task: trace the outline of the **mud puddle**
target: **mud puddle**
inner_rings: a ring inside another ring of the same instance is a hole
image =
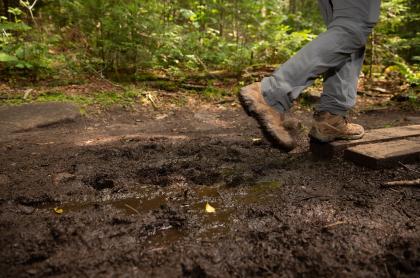
[[[106,201],[88,202],[71,202],[40,207],[37,209],[49,211],[56,214],[64,215],[82,211],[92,210],[101,206],[110,206],[127,216],[143,215],[149,212],[163,208],[170,205],[179,207],[185,212],[187,216],[194,224],[199,226],[198,232],[195,234],[195,238],[200,241],[208,241],[226,234],[239,222],[237,215],[245,207],[254,204],[260,204],[275,198],[279,194],[278,189],[282,186],[279,181],[271,180],[266,181],[261,181],[249,186],[239,188],[230,188],[222,185],[187,187],[182,195],[188,195],[188,198],[179,198],[179,189],[175,189],[170,187],[163,190],[156,191],[143,187],[135,193],[139,196]],[[168,225],[162,227],[154,234],[148,238],[148,244],[152,250],[162,248],[178,241],[189,235],[189,231]],[[205,212],[207,203],[215,209],[214,213]]]

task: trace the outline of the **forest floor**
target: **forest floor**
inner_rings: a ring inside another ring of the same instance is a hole
[[[310,126],[311,110],[298,104],[292,113],[303,123],[298,148],[289,154],[273,148],[262,136],[255,122],[244,113],[236,101],[210,102],[187,96],[181,105],[172,105],[170,100],[156,99],[153,105],[135,105],[128,108],[116,105],[100,110],[91,107],[78,121],[15,133],[0,133],[1,160],[0,165],[0,277],[148,276],[161,277],[291,276],[366,277],[382,276],[415,277],[420,273],[420,188],[384,188],[380,185],[385,181],[418,178],[420,163],[392,169],[373,170],[357,166],[338,157],[328,160],[316,160],[309,152],[307,133]],[[368,128],[376,128],[419,123],[419,112],[393,107],[370,109],[364,106],[373,97],[364,95],[350,118]],[[215,213],[208,213],[205,209],[207,203],[216,209]]]

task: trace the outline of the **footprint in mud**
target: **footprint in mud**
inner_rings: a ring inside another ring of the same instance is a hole
[[[114,187],[114,182],[108,175],[104,174],[98,174],[93,177],[82,181],[84,182],[96,190],[100,191],[101,190],[112,188]]]

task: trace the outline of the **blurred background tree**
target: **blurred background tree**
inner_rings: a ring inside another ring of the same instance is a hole
[[[0,70],[4,79],[20,76],[30,79],[67,79],[94,74],[117,80],[138,80],[144,78],[145,73],[159,72],[171,77],[180,77],[193,74],[222,70],[238,74],[247,67],[259,65],[276,65],[285,61],[305,44],[325,29],[315,0],[116,0],[1,0],[0,5]],[[390,71],[396,72],[412,83],[418,83],[419,53],[419,0],[383,0],[383,9],[381,19],[369,44],[365,73],[373,77]]]

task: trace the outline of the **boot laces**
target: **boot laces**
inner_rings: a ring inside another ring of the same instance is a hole
[[[344,121],[347,126],[350,122],[348,118],[349,117],[344,117]]]

